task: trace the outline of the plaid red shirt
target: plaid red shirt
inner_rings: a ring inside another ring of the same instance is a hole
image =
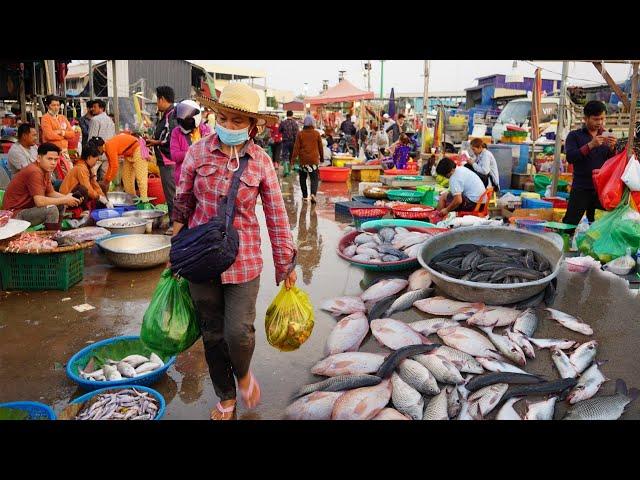
[[[234,225],[239,235],[239,251],[235,263],[221,275],[221,283],[236,284],[248,282],[259,276],[262,270],[263,262],[260,248],[261,244],[260,229],[255,212],[257,198],[260,193],[269,235],[271,240],[276,274],[276,283],[279,284],[295,266],[296,251],[277,175],[270,158],[263,149],[250,140],[242,150],[237,153],[241,158],[246,152],[250,157],[248,165],[242,174],[236,202]],[[181,176],[174,203],[172,219],[191,228],[204,224],[217,215],[217,208],[221,196],[226,194],[230,185],[233,173],[227,169],[228,156],[221,151],[217,134],[212,134],[190,147],[183,162]]]

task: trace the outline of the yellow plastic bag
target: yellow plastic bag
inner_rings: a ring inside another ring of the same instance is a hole
[[[283,285],[280,291],[274,299],[266,312],[265,325],[266,337],[270,344],[282,351],[292,351],[298,348],[310,337],[314,324],[314,318],[313,307],[306,293],[295,286],[288,290]]]

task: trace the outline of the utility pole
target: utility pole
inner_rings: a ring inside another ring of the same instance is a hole
[[[90,98],[92,101],[94,98],[94,94],[93,75],[92,60],[88,60],[89,78]]]
[[[422,148],[424,149],[424,153],[428,153],[426,150],[426,134],[427,130],[428,108],[429,101],[428,94],[429,79],[430,69],[430,61],[425,59],[424,64],[424,80],[423,103],[423,116],[422,139]]]
[[[383,98],[383,89],[384,71],[384,60],[380,60],[381,66],[381,75],[380,94],[380,98]]]
[[[365,66],[365,68],[367,71],[367,87],[368,91],[371,91],[371,68],[372,70],[371,62],[372,61],[368,60]]]
[[[118,89],[116,69],[116,60],[112,60],[112,68],[113,96],[114,108],[114,112],[115,134],[119,133],[120,129],[119,105],[118,102]]]
[[[637,103],[638,95],[638,71],[640,62],[634,61],[633,64],[633,71],[631,79],[631,92],[630,115],[630,122],[628,138],[627,159],[628,159],[634,154],[634,149],[633,151],[635,136]]]
[[[39,109],[39,105],[37,84],[36,65],[36,60],[33,63],[33,81],[32,85],[33,87],[32,106],[33,104],[32,112],[35,124],[36,136],[36,140],[39,145],[40,141],[40,131],[38,113]],[[42,67],[40,71],[42,73]]]
[[[554,154],[553,173],[552,177],[551,192],[552,197],[556,195],[559,173],[561,165],[561,152],[563,132],[565,127],[564,123],[565,117],[566,104],[567,82],[569,61],[563,61],[561,87],[560,103],[558,111],[558,123],[556,131],[556,140]]]

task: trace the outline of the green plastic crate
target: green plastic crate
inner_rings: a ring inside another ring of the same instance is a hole
[[[6,253],[0,254],[0,277],[2,290],[66,290],[82,280],[84,272],[84,250],[80,249],[70,252],[47,254],[22,254]]]
[[[423,196],[423,192],[407,190],[388,190],[387,193],[388,198],[393,201],[401,201],[409,203],[419,203]]]

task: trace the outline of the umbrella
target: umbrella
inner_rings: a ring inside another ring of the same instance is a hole
[[[390,118],[395,119],[396,112],[395,107],[395,101],[394,88],[391,89],[389,104],[388,109],[388,114]]]
[[[541,69],[537,67],[535,74],[532,96],[531,117],[531,128],[530,135],[533,142],[537,141],[539,134],[539,123],[541,104]]]

